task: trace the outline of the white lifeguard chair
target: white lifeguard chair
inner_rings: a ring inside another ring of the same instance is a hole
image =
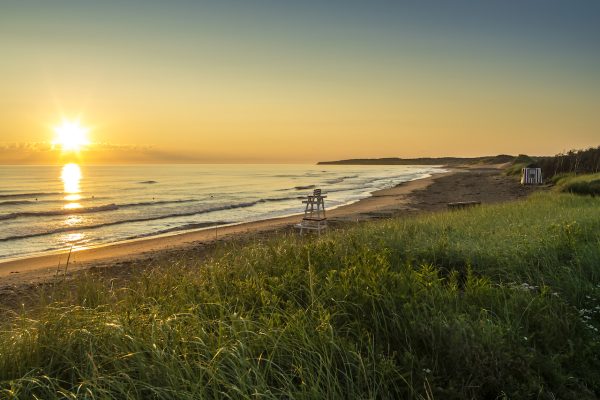
[[[543,184],[542,173],[541,168],[522,168],[521,181],[521,185],[539,184]]]
[[[295,226],[299,229],[302,236],[304,230],[316,230],[318,234],[327,228],[327,223],[324,200],[327,196],[322,195],[321,189],[315,189],[312,195],[308,195],[307,200],[303,200],[303,204],[306,204],[304,216],[301,222]]]

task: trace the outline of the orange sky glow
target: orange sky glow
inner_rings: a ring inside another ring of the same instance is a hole
[[[549,155],[574,148],[597,146],[600,135],[600,56],[596,49],[600,34],[595,18],[599,8],[591,3],[550,5],[541,13],[526,1],[517,9],[502,2],[476,6],[463,2],[430,10],[414,4],[343,2],[343,8],[311,1],[297,5],[260,2],[254,5],[151,4],[141,10],[129,5],[57,3],[33,6],[16,2],[5,7],[0,15],[0,46],[4,51],[0,71],[0,164],[56,164],[69,160],[90,163],[297,163],[350,158],[495,155],[499,153]],[[80,121],[89,142],[70,148],[55,145],[55,128],[63,119]]]

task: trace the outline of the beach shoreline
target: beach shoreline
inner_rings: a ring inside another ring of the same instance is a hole
[[[35,286],[53,279],[59,270],[64,272],[66,262],[69,257],[68,274],[74,274],[96,266],[109,266],[131,264],[141,260],[151,260],[169,252],[185,251],[194,248],[207,248],[216,243],[240,239],[251,239],[277,232],[294,230],[293,225],[299,223],[301,212],[295,215],[268,219],[194,231],[189,231],[166,236],[151,237],[127,242],[120,242],[72,252],[70,258],[67,251],[57,253],[0,262],[0,289],[12,288],[25,285]],[[350,204],[327,211],[328,220],[333,227],[340,224],[378,219],[446,209],[448,201],[476,200],[488,203],[512,200],[529,194],[532,189],[520,186],[516,180],[505,176],[499,166],[471,166],[462,168],[446,168],[446,172],[435,174],[425,178],[404,182],[394,187],[373,192],[371,196]]]
[[[0,261],[0,277],[5,285],[8,277],[22,279],[14,276],[19,274],[28,275],[32,272],[38,272],[42,275],[56,272],[58,264],[64,266],[69,257],[69,268],[79,269],[82,265],[100,261],[104,262],[116,259],[143,257],[149,253],[186,247],[199,242],[203,243],[227,239],[236,236],[278,230],[283,228],[290,227],[299,222],[301,214],[301,204],[299,204],[299,213],[291,215],[249,222],[245,222],[167,235],[162,235],[119,242],[76,250],[69,255],[69,250]],[[377,190],[368,197],[327,211],[327,215],[330,220],[360,220],[369,219],[365,214],[384,209],[393,209],[399,207],[408,207],[407,200],[407,195],[413,191],[425,188],[432,183],[434,178],[454,173],[447,169],[446,172],[431,175],[431,176],[401,183],[391,188]]]
[[[73,254],[83,251],[88,251],[100,248],[116,246],[155,239],[156,240],[169,237],[196,233],[202,231],[225,232],[228,228],[240,225],[247,225],[265,221],[279,220],[289,218],[297,217],[303,214],[303,210],[304,206],[298,201],[297,212],[289,213],[281,215],[265,216],[252,220],[227,222],[207,223],[202,227],[182,229],[174,229],[171,231],[160,232],[155,234],[145,234],[111,242],[92,244],[88,246],[84,245],[80,245],[74,246],[72,250],[68,248],[56,249],[0,258],[0,266],[33,259],[63,255],[67,254],[71,251]],[[388,191],[397,187],[413,181],[431,178],[434,175],[439,175],[449,171],[446,167],[439,172],[432,173],[431,175],[420,178],[414,178],[408,181],[402,182],[390,187],[376,190],[369,192],[369,196],[333,206],[328,205],[326,199],[327,213],[330,214],[339,208],[345,208],[367,199],[373,196],[385,196]],[[298,199],[306,199],[303,197],[298,197]]]

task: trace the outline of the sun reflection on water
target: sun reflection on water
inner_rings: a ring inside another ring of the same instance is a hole
[[[63,166],[61,174],[61,178],[63,182],[65,196],[64,199],[67,203],[62,207],[67,210],[73,210],[83,207],[78,201],[82,199],[80,184],[82,177],[80,166],[74,163],[70,163]],[[80,248],[85,241],[86,234],[82,233],[67,233],[61,236],[61,242],[67,245],[75,246],[71,248]],[[82,224],[82,218],[76,215],[70,215],[65,219],[64,224],[70,227]]]
[[[81,170],[77,164],[70,163],[63,166],[61,176],[63,183],[65,196],[64,200],[70,202],[64,205],[64,209],[73,209],[82,208],[81,204],[76,202],[82,198],[80,194],[80,181],[82,177]]]
[[[82,217],[75,215],[71,215],[73,216],[69,216],[65,221],[65,224],[69,226],[74,226],[82,224],[84,221]]]
[[[81,199],[83,197],[79,194],[70,194],[66,196],[65,195],[64,200],[71,201],[77,201]]]
[[[77,249],[82,248],[83,243],[85,238],[85,234],[83,233],[66,233],[68,234],[63,234],[61,237],[61,241],[66,244],[69,245],[73,246],[74,249]]]
[[[80,203],[74,202],[69,203],[65,204],[63,208],[66,209],[77,209],[82,207]]]
[[[62,170],[61,177],[64,187],[64,192],[68,194],[65,198],[65,200],[71,200],[70,195],[78,195],[80,192],[80,181],[82,176],[80,167],[74,163],[70,163],[63,166]]]

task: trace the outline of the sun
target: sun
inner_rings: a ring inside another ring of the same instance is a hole
[[[63,151],[78,151],[90,144],[87,135],[89,129],[80,125],[79,120],[71,121],[67,120],[63,120],[61,125],[53,128],[56,136],[52,143],[54,145],[60,145]]]

